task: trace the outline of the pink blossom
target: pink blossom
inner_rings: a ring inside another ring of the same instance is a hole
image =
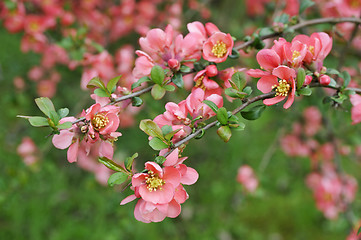
[[[208,61],[218,63],[226,61],[227,57],[232,53],[233,44],[234,46],[233,40],[230,34],[226,34],[221,32],[216,32],[207,39],[203,46],[203,58]]]
[[[280,141],[283,151],[289,156],[297,156],[304,157],[309,156],[310,152],[311,152],[309,146],[301,141],[299,136],[293,135],[290,134],[290,135],[283,136]]]
[[[17,147],[17,153],[22,157],[25,164],[27,165],[31,165],[37,162],[39,158],[37,153],[38,151],[38,150],[35,144],[31,138],[29,137],[24,137],[22,140],[21,144]]]
[[[215,116],[215,113],[202,101],[206,100],[211,101],[217,105],[218,107],[222,107],[223,105],[223,99],[220,95],[214,94],[211,95],[205,98],[205,93],[202,89],[198,88],[194,88],[196,89],[193,89],[191,94],[187,97],[186,102],[186,107],[188,112],[189,112],[193,119],[199,116],[202,116],[202,119],[205,120],[213,116]]]
[[[246,165],[243,165],[238,169],[237,180],[239,183],[243,185],[246,191],[251,193],[255,192],[257,188],[259,183],[258,180],[255,175],[253,170],[250,166]]]
[[[272,75],[267,75],[260,78],[257,84],[257,88],[264,93],[271,92],[274,88],[276,92],[276,96],[273,98],[263,100],[264,105],[272,105],[277,103],[283,100],[287,97],[289,97],[283,106],[285,109],[289,108],[292,104],[294,100],[295,94],[295,80],[296,74],[294,70],[285,66],[279,66],[272,71]]]
[[[361,122],[361,96],[357,94],[353,94],[355,95],[350,95],[350,100],[352,104],[351,113],[352,124],[356,124],[360,122]]]
[[[98,103],[93,105],[86,111],[85,117],[87,121],[90,121],[89,129],[89,133],[90,135],[94,135],[97,133],[104,135],[109,135],[115,132],[117,129],[119,125],[119,119],[117,115],[118,111],[119,113],[119,108],[115,106],[110,105],[103,107]]]

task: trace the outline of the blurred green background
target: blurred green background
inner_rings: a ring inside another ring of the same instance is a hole
[[[182,214],[176,219],[167,219],[160,223],[144,224],[135,220],[133,214],[135,202],[120,207],[120,200],[132,193],[129,189],[123,192],[118,188],[105,187],[96,182],[93,175],[66,161],[66,152],[54,148],[51,143],[51,138],[46,138],[50,130],[32,128],[26,120],[16,118],[16,114],[27,115],[39,115],[40,111],[36,107],[33,100],[36,96],[35,84],[29,83],[25,92],[17,93],[11,80],[16,76],[24,76],[31,66],[39,62],[39,56],[31,53],[23,54],[19,49],[21,35],[9,35],[4,29],[0,28],[0,106],[1,112],[0,127],[0,239],[22,240],[61,239],[102,239],[106,240],[133,239],[210,239],[283,240],[287,239],[306,240],[343,240],[351,228],[342,215],[336,221],[327,221],[316,208],[311,192],[305,185],[304,180],[310,170],[309,159],[287,157],[280,150],[278,140],[281,132],[289,130],[293,121],[298,118],[308,103],[316,103],[333,117],[336,124],[350,126],[350,114],[343,111],[335,111],[321,104],[321,96],[316,94],[302,103],[295,103],[290,110],[285,111],[279,106],[268,108],[259,120],[253,122],[245,120],[246,128],[244,132],[234,132],[229,144],[223,143],[215,133],[215,129],[209,130],[201,140],[193,140],[184,152],[189,158],[186,163],[197,170],[200,176],[198,183],[186,188],[191,198],[182,205]],[[87,94],[79,89],[80,71],[71,72],[64,67],[59,67],[62,77],[57,94],[53,101],[56,107],[70,107],[70,115],[74,115],[92,103]],[[147,137],[138,128],[122,130],[123,136],[118,140],[119,160],[136,152],[140,155],[137,161],[138,169],[142,168],[143,163],[154,154],[147,145]],[[226,1],[214,15],[214,21],[225,31],[230,31],[236,36],[242,36],[239,27],[242,18],[234,18],[244,13],[244,9],[229,8],[230,1]],[[40,148],[42,159],[35,167],[27,167],[16,153],[16,148],[20,143],[23,136],[31,136]],[[248,164],[254,168],[260,180],[260,187],[254,195],[245,195],[242,188],[236,181],[237,168],[243,164]],[[165,110],[161,103],[152,103],[145,107],[139,118],[152,118]],[[360,164],[353,159],[343,159],[343,164],[346,171],[356,177],[360,183]],[[355,214],[361,212],[360,193],[353,204]],[[349,127],[348,138],[353,133],[360,127]],[[165,100],[176,99],[168,95]],[[151,99],[147,95],[145,101]],[[229,15],[223,13],[227,10]]]

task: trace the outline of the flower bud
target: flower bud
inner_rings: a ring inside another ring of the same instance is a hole
[[[320,84],[326,86],[330,84],[331,80],[329,76],[327,75],[322,75],[319,79]]]
[[[178,71],[180,68],[180,64],[178,60],[174,59],[170,59],[169,61],[168,59],[168,66],[173,70],[174,70]]]
[[[206,75],[209,77],[213,77],[217,75],[218,73],[218,71],[216,65],[210,65],[208,66],[207,66],[205,70],[206,70]]]
[[[306,75],[305,80],[303,84],[304,85],[306,86],[310,84],[312,80],[312,76],[308,75]]]

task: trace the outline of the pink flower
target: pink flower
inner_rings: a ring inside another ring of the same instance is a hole
[[[216,113],[215,113],[202,101],[207,100],[214,102],[218,107],[222,107],[223,105],[223,99],[220,95],[216,94],[213,94],[208,97],[205,98],[205,93],[202,89],[198,88],[194,88],[191,94],[187,97],[186,102],[186,107],[193,119],[199,116],[202,116],[202,119],[205,120],[213,116],[215,116]]]
[[[295,94],[295,81],[294,79],[296,76],[295,70],[285,66],[279,66],[272,71],[272,75],[267,75],[260,78],[257,84],[257,88],[264,93],[268,93],[275,89],[276,93],[275,98],[266,99],[262,101],[266,105],[272,105],[277,103],[283,100],[287,97],[289,97],[283,106],[285,109],[289,108],[292,104],[294,100]]]
[[[150,202],[154,204],[165,204],[170,202],[173,198],[175,193],[175,189],[180,183],[180,172],[173,167],[164,167],[163,169],[157,164],[153,162],[145,162],[145,169],[149,171],[146,173],[138,173],[133,176],[132,181],[132,185],[135,189],[135,192],[139,192],[140,197],[144,200]]]
[[[118,111],[119,113],[119,108],[114,106],[110,105],[103,107],[98,103],[93,105],[86,111],[85,117],[87,121],[90,121],[89,130],[89,134],[93,135],[97,133],[104,135],[110,134],[114,133],[117,129],[119,125],[119,119],[117,115]]]
[[[204,43],[203,48],[203,58],[208,61],[218,63],[226,61],[227,57],[232,53],[232,49],[234,44],[233,40],[230,34],[226,34],[221,32],[216,32]]]
[[[352,124],[356,124],[360,122],[361,122],[361,96],[357,94],[355,94],[350,96],[350,100],[352,104],[351,114]]]
[[[24,137],[22,140],[21,144],[17,147],[17,153],[22,157],[25,164],[27,165],[31,165],[37,162],[38,158],[37,153],[38,150],[35,144],[31,138],[29,137]]]
[[[238,169],[237,180],[240,184],[242,184],[247,192],[254,193],[257,188],[259,183],[258,180],[255,175],[253,170],[250,166],[246,165],[243,165]]]

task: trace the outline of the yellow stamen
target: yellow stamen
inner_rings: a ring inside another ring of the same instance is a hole
[[[285,80],[279,80],[279,84],[278,85],[274,85],[273,84],[272,89],[275,89],[276,93],[275,97],[276,96],[282,96],[286,97],[287,96],[289,91],[291,87],[289,83]]]
[[[294,60],[300,56],[300,52],[295,50],[294,52],[293,50],[292,59],[293,60]]]
[[[313,56],[314,54],[314,46],[309,46],[309,51],[310,51]]]
[[[227,52],[226,44],[221,41],[216,41],[218,42],[214,45],[213,46],[211,52],[218,58],[222,58]]]
[[[149,171],[149,176],[145,178],[146,180],[147,188],[150,192],[160,190],[162,190],[162,187],[165,183],[166,182],[162,179],[156,174],[155,174],[151,171]]]
[[[98,131],[102,128],[106,126],[109,122],[109,119],[101,113],[99,113],[94,116],[94,117],[91,121],[92,124],[94,129]]]
[[[200,88],[205,91],[206,89],[203,83],[204,76],[200,76],[202,77],[199,77],[196,81],[195,87],[198,88],[196,87]]]
[[[351,0],[350,5],[350,7],[355,9],[360,7],[361,3],[360,5],[360,0]]]

